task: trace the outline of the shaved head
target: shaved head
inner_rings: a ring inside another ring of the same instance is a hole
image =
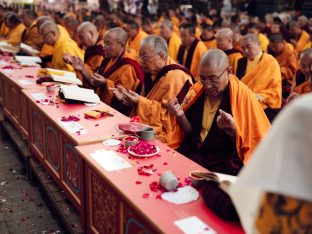
[[[119,27],[117,27],[115,28],[110,29],[106,32],[104,38],[106,35],[110,35],[115,38],[118,42],[124,44],[125,46],[128,40],[128,36],[126,32],[126,31]]]
[[[55,45],[54,44],[58,39],[60,35],[59,29],[56,23],[52,21],[47,21],[41,25],[39,29],[39,31],[43,39],[44,43],[51,45]]]
[[[217,37],[221,37],[229,39],[233,39],[233,35],[234,35],[233,31],[229,28],[223,28],[217,31],[219,32],[216,33],[216,37],[219,36]]]
[[[56,23],[52,21],[47,21],[43,23],[40,27],[40,31],[48,31],[59,32],[59,31],[58,27]]]
[[[260,45],[260,41],[259,40],[258,35],[251,33],[249,33],[243,37],[242,41],[250,41],[256,43]]]
[[[167,27],[171,30],[173,30],[173,25],[171,21],[172,20],[167,19],[163,20],[163,21],[161,25],[161,27],[164,26],[162,27]]]
[[[299,58],[300,60],[304,58],[307,58],[311,60],[312,63],[312,48],[307,48],[309,49],[305,49],[300,55]]]
[[[41,16],[37,18],[37,24],[38,30],[41,26],[41,25],[47,21],[51,21],[54,22],[54,20],[49,16],[43,15],[45,16]]]
[[[88,21],[87,21],[85,22],[84,22],[78,26],[77,30],[78,34],[86,30],[88,30],[92,32],[97,32],[97,30],[96,26],[92,23]]]
[[[204,54],[201,60],[200,65],[209,66],[216,66],[217,68],[224,69],[228,67],[229,65],[229,63],[227,55],[222,50],[218,49],[210,49]]]

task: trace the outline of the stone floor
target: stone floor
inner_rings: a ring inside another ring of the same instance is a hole
[[[25,165],[18,152],[8,138],[8,137],[3,134],[3,130],[1,128],[0,131],[2,137],[0,137],[0,234],[13,233],[13,234],[36,233],[66,233],[63,226],[58,222],[57,217],[53,215],[48,201],[46,201],[44,192],[40,189],[39,185],[31,186],[28,181],[25,172]]]

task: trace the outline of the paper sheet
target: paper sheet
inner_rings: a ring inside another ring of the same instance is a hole
[[[65,129],[71,133],[78,133],[79,131],[79,134],[85,134],[87,133],[87,129],[83,128],[83,126],[82,126],[76,122],[70,121],[71,122],[67,122],[61,121],[59,118],[60,123]]]
[[[36,100],[42,100],[47,99],[49,98],[42,93],[32,93],[31,96]]]
[[[176,192],[166,192],[161,195],[162,199],[175,204],[183,204],[191,202],[197,200],[199,196],[199,194],[197,190],[190,186],[186,186],[184,187],[178,188]]]
[[[204,222],[197,217],[196,216],[192,216],[190,217],[175,221],[174,224],[180,228],[182,232],[186,233],[187,234],[216,234],[217,232],[204,223]]]
[[[132,166],[114,151],[109,150],[103,150],[99,151],[99,150],[89,155],[107,171],[112,171],[124,169],[132,167]]]
[[[35,84],[33,81],[29,80],[18,80],[19,83],[24,85],[28,85]]]

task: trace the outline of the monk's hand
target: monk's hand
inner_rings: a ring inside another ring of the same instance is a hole
[[[84,66],[84,62],[78,57],[77,56],[73,56],[72,60],[72,64],[71,64],[74,68],[74,69],[79,71],[83,70]]]
[[[94,73],[91,78],[91,83],[93,86],[100,87],[105,86],[107,81],[106,82],[106,78],[96,73]]]
[[[288,103],[295,99],[295,98],[299,96],[299,94],[295,92],[292,92],[288,97],[286,100],[286,103]]]
[[[228,132],[235,132],[235,122],[233,116],[226,112],[220,109],[219,110],[219,115],[217,117],[216,122],[217,120],[217,125],[220,129],[224,129]]]
[[[177,98],[172,98],[174,99],[169,100],[166,105],[167,108],[170,114],[174,116],[179,117],[184,115],[184,112],[180,104],[179,103]]]
[[[73,56],[67,53],[64,53],[62,56],[63,59],[65,63],[72,64],[73,60]]]
[[[113,91],[113,93],[117,100],[119,100],[119,102],[120,100],[122,103],[125,98],[124,91],[126,89],[122,86],[121,85],[117,85],[116,88],[109,88],[109,90]]]
[[[139,99],[139,97],[140,95],[135,92],[131,90],[127,91],[123,91],[123,93],[125,97],[123,101],[124,104],[128,106],[134,106],[138,103]]]

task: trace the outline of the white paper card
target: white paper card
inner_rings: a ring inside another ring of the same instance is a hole
[[[107,171],[112,171],[124,169],[132,167],[132,166],[115,152],[110,150],[100,150],[102,151],[97,151],[89,155]]]
[[[35,84],[33,81],[29,80],[18,80],[19,83],[25,85]]]
[[[10,64],[8,62],[1,60],[0,62],[0,66],[4,66]]]
[[[9,74],[14,72],[13,69],[3,69],[2,71],[5,73]]]
[[[192,216],[190,217],[175,221],[174,224],[179,227],[182,231],[183,232],[187,234],[216,234],[217,232],[204,223],[204,222],[197,217],[196,216]]]
[[[81,125],[76,122],[72,121],[68,122],[65,122],[60,120],[60,124],[68,131],[71,133],[75,133],[79,132],[81,134],[86,134],[87,130],[82,127]]]
[[[199,194],[197,190],[190,186],[186,186],[184,187],[178,188],[176,192],[166,192],[161,195],[162,199],[167,201],[171,203],[178,204],[183,204],[191,202],[197,200],[199,196]]]
[[[31,96],[36,100],[40,100],[49,99],[42,93],[32,93]]]

